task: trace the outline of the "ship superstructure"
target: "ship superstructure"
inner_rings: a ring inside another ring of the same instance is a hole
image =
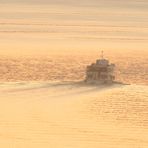
[[[115,79],[114,72],[115,64],[110,63],[109,60],[105,59],[103,55],[103,51],[102,50],[101,58],[96,60],[96,63],[92,63],[91,65],[87,66],[86,75],[86,79],[84,80],[88,83],[97,83],[101,84],[108,83],[113,83]]]

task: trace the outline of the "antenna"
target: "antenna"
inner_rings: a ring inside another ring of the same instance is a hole
[[[104,51],[102,49],[101,54],[101,58],[104,59]]]

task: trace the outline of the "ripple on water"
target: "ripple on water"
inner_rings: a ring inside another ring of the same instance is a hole
[[[110,120],[114,122],[127,124],[131,124],[134,126],[141,126],[147,128],[148,128],[148,96],[146,92],[148,92],[148,88],[147,86],[129,85],[131,86],[126,86],[119,89],[116,89],[108,91],[105,93],[103,93],[97,97],[95,97],[91,103],[92,105],[90,106],[91,112],[95,113],[95,116],[97,113],[98,118],[102,118],[105,120]]]

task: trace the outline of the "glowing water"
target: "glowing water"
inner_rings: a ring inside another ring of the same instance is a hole
[[[8,1],[0,0],[0,56],[0,71],[0,147],[3,148],[148,148],[148,61],[148,26],[148,0],[136,0],[132,1],[126,0],[81,0],[77,1],[71,0],[6,0]],[[97,54],[101,52],[97,49],[105,49],[105,56],[111,61],[116,64],[116,76],[117,80],[131,85],[96,86],[89,86],[76,82],[84,80],[86,66],[93,62],[100,56]],[[63,82],[64,81],[71,81],[71,83]],[[29,55],[28,59],[25,55]]]
[[[0,85],[1,89],[0,90],[0,132],[1,130],[0,139],[0,147],[15,147],[30,148],[34,147],[38,148],[43,147],[66,148],[84,147],[88,148],[92,147],[99,148],[97,147],[110,148],[146,148],[148,145],[148,140],[147,136],[148,130],[148,101],[148,94],[147,96],[148,87],[143,85],[131,85],[127,86],[123,85],[104,86],[87,86],[76,82],[70,83],[62,82],[39,82],[22,83],[4,83]]]

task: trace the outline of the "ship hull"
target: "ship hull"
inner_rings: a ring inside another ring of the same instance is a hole
[[[113,81],[103,81],[99,80],[101,81],[91,80],[85,80],[85,83],[88,84],[95,84],[99,85],[108,84],[113,84],[115,82]]]

